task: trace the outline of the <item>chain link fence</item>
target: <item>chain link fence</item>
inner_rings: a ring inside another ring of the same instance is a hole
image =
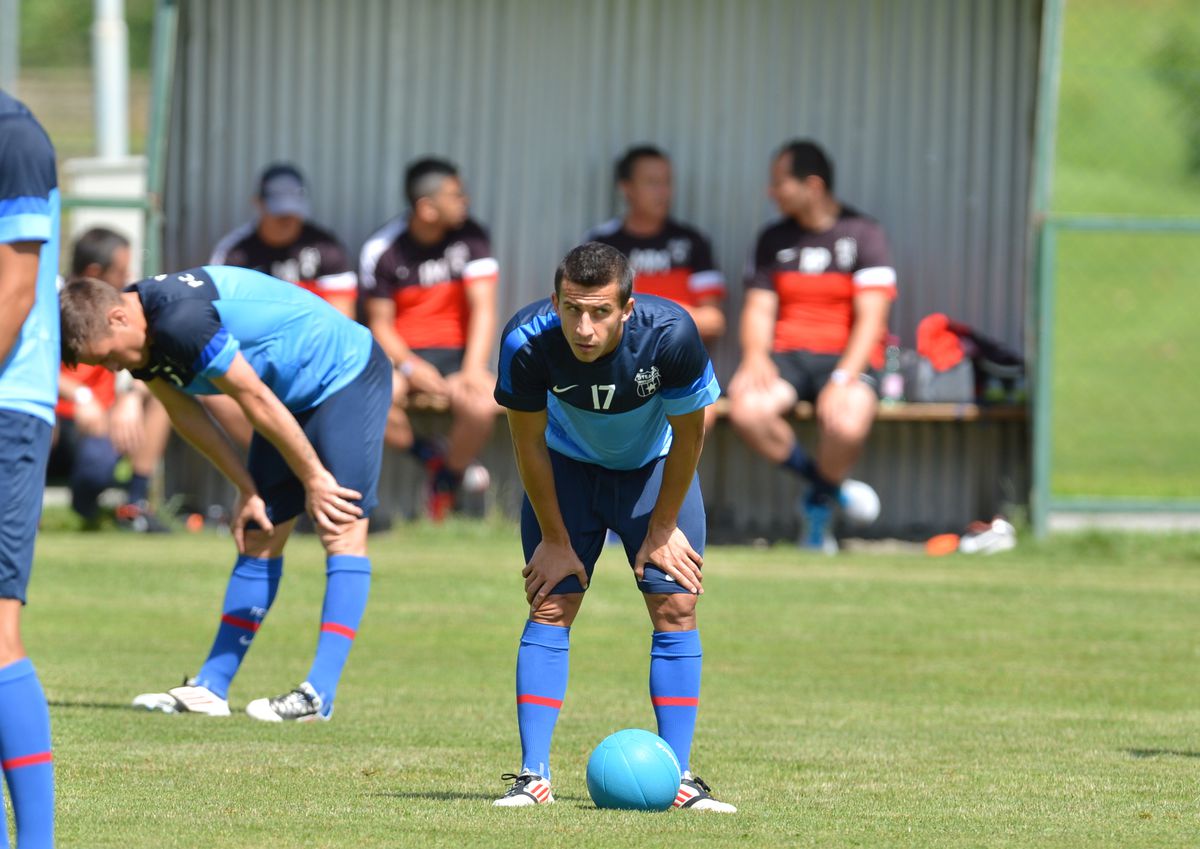
[[[1045,464],[1040,499],[1049,510],[1200,509],[1200,453],[1193,448],[1200,416],[1200,335],[1195,328],[1200,309],[1200,9],[1194,0],[1065,0],[1052,212],[1042,230],[1040,281],[1043,375],[1049,388],[1048,451],[1034,461]]]

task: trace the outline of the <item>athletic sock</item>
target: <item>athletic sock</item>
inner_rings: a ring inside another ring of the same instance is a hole
[[[780,463],[781,466],[806,479],[812,481],[819,476],[814,462],[798,441],[795,441],[789,456]]]
[[[442,493],[452,493],[456,491],[461,484],[462,476],[462,472],[451,470],[443,463],[436,471],[433,480],[433,488],[435,492]]]
[[[538,623],[529,620],[526,624],[520,642],[516,671],[517,713],[522,749],[522,773],[531,772],[550,779],[549,755],[553,732],[565,695],[568,680],[569,628]]]
[[[0,668],[0,765],[6,778],[16,822],[16,844],[19,849],[52,849],[54,842],[54,775],[47,702],[33,665],[27,657]],[[0,845],[6,845],[6,824],[0,818]]]
[[[226,699],[230,684],[264,618],[274,601],[282,572],[283,557],[268,559],[239,555],[231,574],[224,599],[219,627],[208,657],[196,676],[195,685],[206,687],[221,699]]]
[[[409,453],[413,455],[417,460],[423,464],[427,463],[440,455],[440,451],[436,442],[422,437],[414,436],[413,442],[409,449]]]
[[[127,501],[131,503],[143,502],[148,500],[149,490],[149,476],[133,473],[129,481],[127,488]]]
[[[330,715],[340,677],[360,624],[368,599],[371,576],[371,565],[368,557],[345,555],[333,555],[327,558],[327,581],[316,653],[307,680],[322,699],[322,713],[326,716]]]
[[[649,684],[652,703],[657,721],[658,733],[671,747],[679,761],[681,772],[687,771],[698,709],[702,662],[702,650],[698,630],[671,632],[653,632],[652,639]]]

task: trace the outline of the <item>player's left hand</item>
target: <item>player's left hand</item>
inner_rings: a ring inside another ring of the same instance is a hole
[[[329,471],[323,470],[305,482],[306,498],[306,508],[315,525],[322,530],[336,535],[343,527],[360,519],[363,512],[360,506],[350,502],[362,500],[362,494],[354,490],[341,486]]]
[[[639,583],[643,578],[645,565],[649,563],[661,569],[681,586],[693,594],[703,594],[702,575],[703,558],[691,545],[682,531],[676,526],[666,529],[651,527],[634,560],[634,572]]]
[[[453,403],[468,403],[482,397],[490,400],[495,390],[495,376],[485,368],[476,368],[461,371],[451,374],[447,378],[451,398]]]

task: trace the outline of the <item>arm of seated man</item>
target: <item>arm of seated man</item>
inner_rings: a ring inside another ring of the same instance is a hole
[[[532,612],[536,612],[548,595],[564,579],[574,573],[586,590],[588,582],[586,570],[573,548],[559,507],[549,452],[545,439],[547,411],[526,412],[509,409],[507,413],[519,474],[542,533],[542,539],[522,573],[525,578],[526,595]]]
[[[836,372],[840,373],[826,383],[817,397],[816,410],[818,421],[825,429],[834,426],[835,420],[846,407],[849,397],[871,391],[857,379],[869,366],[871,355],[885,334],[891,303],[888,293],[876,290],[867,290],[857,294],[854,299],[854,320],[846,347],[837,363]]]
[[[634,560],[634,572],[640,582],[647,562],[657,566],[684,588],[695,594],[703,594],[701,569],[704,559],[694,549],[677,525],[678,515],[696,472],[703,444],[704,430],[704,408],[678,416],[667,416],[673,431],[672,443],[664,463],[662,480],[657,500],[651,514],[647,535]]]
[[[275,446],[305,489],[307,510],[319,528],[333,534],[361,518],[362,509],[350,501],[361,499],[361,493],[341,486],[321,462],[314,448],[293,415],[262,381],[239,351],[234,357],[229,367],[222,376],[212,378],[212,383],[225,394],[236,401],[253,427]]]
[[[444,396],[450,394],[444,378],[433,365],[415,354],[395,328],[396,308],[395,302],[389,298],[379,297],[370,297],[365,301],[368,326],[379,345],[406,381],[406,390]]]

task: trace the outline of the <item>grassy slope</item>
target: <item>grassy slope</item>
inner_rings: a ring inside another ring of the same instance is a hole
[[[1195,344],[1194,317],[1200,310],[1200,287],[1195,276],[1200,265],[1200,235],[1128,236],[1103,233],[1066,236],[1060,250],[1055,369],[1054,490],[1061,494],[1196,497],[1200,480],[1200,456],[1192,448],[1195,421],[1200,417],[1200,393],[1189,390],[1200,371],[1200,345]],[[1187,4],[1161,0],[1133,3],[1122,0],[1073,0],[1067,7],[1054,205],[1062,212],[1200,216],[1200,178],[1186,175],[1180,106],[1152,72],[1154,56],[1171,30],[1186,21]],[[1179,73],[1200,73],[1200,68],[1179,68]]]
[[[230,543],[210,536],[162,539],[48,534],[41,539],[26,635],[54,706],[62,846],[573,846],[987,846],[1126,847],[1181,845],[1200,825],[1195,779],[1199,756],[1195,613],[1200,594],[1200,551],[1195,540],[1084,539],[986,560],[894,557],[807,559],[792,550],[712,550],[703,616],[706,675],[695,761],[700,772],[743,811],[733,818],[621,814],[593,810],[582,779],[587,753],[605,734],[624,726],[654,727],[645,691],[649,626],[622,564],[609,552],[573,636],[571,685],[555,744],[557,805],[546,811],[494,811],[488,804],[519,757],[512,706],[512,667],[522,612],[515,531],[460,524],[443,531],[419,527],[376,539],[373,599],[330,725],[268,728],[241,717],[226,720],[140,715],[122,707],[140,689],[168,686],[195,669],[207,645],[230,560]],[[295,542],[280,597],[231,694],[235,706],[293,685],[307,671],[323,580],[315,541]]]

